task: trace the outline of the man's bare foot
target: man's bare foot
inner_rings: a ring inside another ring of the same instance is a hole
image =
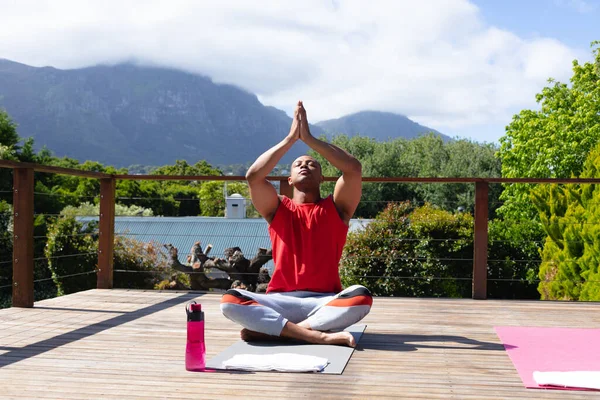
[[[301,339],[300,337],[295,338],[282,336],[274,336],[249,330],[245,328],[240,331],[241,339],[247,342],[255,342],[274,341],[287,342],[297,340],[304,342],[319,344],[335,345],[339,345],[351,347],[355,347],[356,343],[351,333],[343,331],[344,332],[336,332],[332,333],[326,332],[313,331],[306,337]]]
[[[324,337],[324,344],[342,345],[350,347],[355,347],[356,345],[355,339],[351,333],[343,331],[344,332],[327,333],[323,333]]]
[[[241,339],[247,342],[273,341],[288,341],[290,339],[278,336],[274,336],[258,332],[249,330],[245,328],[240,331]]]

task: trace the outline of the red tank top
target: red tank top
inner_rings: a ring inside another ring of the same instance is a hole
[[[283,196],[268,229],[272,245],[272,251],[275,267],[272,278],[268,286],[267,292],[285,292],[301,290],[328,293],[336,293],[342,291],[338,268],[349,227],[342,221],[334,204],[332,196],[322,199],[318,203],[297,204],[287,197]]]

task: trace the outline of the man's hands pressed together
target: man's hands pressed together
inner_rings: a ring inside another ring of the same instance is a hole
[[[300,111],[303,107],[301,101],[298,101],[296,108],[295,107],[292,123],[288,137],[294,142],[301,138],[301,113]]]

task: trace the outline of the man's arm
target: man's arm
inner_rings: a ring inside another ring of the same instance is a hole
[[[360,162],[350,154],[344,150],[332,144],[320,140],[312,136],[310,132],[305,110],[303,106],[300,109],[300,139],[330,162],[336,168],[342,172],[342,176],[337,180],[334,191],[333,198],[334,202],[343,221],[348,224],[358,205],[362,194],[362,167]]]
[[[246,176],[249,186],[250,194],[253,205],[269,224],[272,220],[279,204],[279,198],[274,187],[266,178],[283,156],[299,138],[299,116],[297,107],[294,113],[294,117],[289,135],[282,141],[265,152],[257,159],[247,171]]]

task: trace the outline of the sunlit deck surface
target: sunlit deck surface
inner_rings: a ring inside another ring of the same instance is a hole
[[[208,358],[239,340],[239,329],[219,312],[220,295],[214,293],[119,290],[100,290],[96,289],[38,302],[31,309],[13,308],[0,310],[0,398],[108,399],[218,399],[237,398],[285,399],[294,398],[341,399],[411,398],[434,399],[507,399],[520,398],[543,399],[599,398],[599,392],[583,392],[525,389],[494,331],[496,325],[584,327],[597,328],[600,324],[600,304],[452,299],[376,298],[371,313],[364,321],[368,326],[364,336],[342,375],[263,373],[190,373],[184,367],[186,328],[184,304],[192,299],[201,302],[206,312],[206,335]]]

